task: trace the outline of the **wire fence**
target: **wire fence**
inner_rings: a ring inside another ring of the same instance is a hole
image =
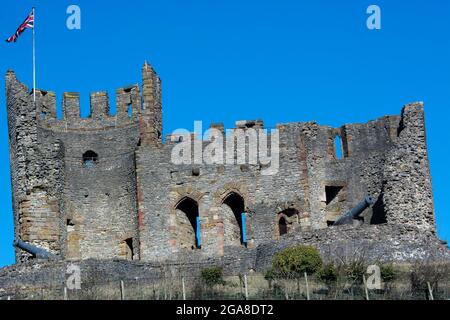
[[[86,283],[81,283],[81,288],[70,290],[65,284],[34,287],[18,288],[12,293],[0,298],[6,300],[24,299],[43,300],[203,300],[446,300],[450,299],[450,279],[446,279],[432,283],[428,282],[418,285],[407,276],[392,282],[385,282],[380,289],[369,289],[365,282],[355,281],[349,278],[342,278],[330,283],[325,283],[316,276],[280,279],[266,279],[263,274],[252,273],[254,274],[227,276],[216,285],[207,285],[201,276],[183,275],[128,279],[112,281],[91,280]]]

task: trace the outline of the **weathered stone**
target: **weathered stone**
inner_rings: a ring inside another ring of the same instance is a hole
[[[336,129],[311,122],[278,124],[280,139],[280,168],[276,175],[262,175],[263,165],[245,164],[207,164],[177,165],[171,162],[172,150],[181,140],[162,142],[161,82],[152,67],[146,62],[142,71],[143,80],[142,91],[136,84],[116,90],[117,115],[110,115],[108,96],[104,91],[91,94],[91,116],[80,119],[79,93],[65,93],[63,100],[63,120],[56,119],[55,93],[40,90],[36,92],[36,105],[25,86],[17,80],[13,72],[7,72],[6,83],[15,230],[16,237],[53,252],[62,260],[115,259],[176,262],[189,256],[192,261],[219,261],[233,270],[251,269],[262,270],[268,265],[274,253],[285,246],[301,243],[315,245],[325,254],[330,251],[357,247],[358,242],[366,247],[370,258],[382,257],[400,261],[428,256],[433,253],[448,257],[448,249],[437,240],[426,141],[423,104],[416,103],[405,106],[400,116],[388,116],[363,124],[348,124]],[[359,222],[352,226],[329,227],[335,220],[362,200],[367,194],[377,198],[376,204],[364,212]],[[262,120],[236,121],[236,126],[245,130],[263,128]],[[337,158],[334,141],[337,136],[341,141],[343,158]],[[29,255],[16,250],[17,263],[30,259]],[[196,217],[200,218],[200,245],[196,239]],[[243,239],[242,212],[245,217],[246,239]],[[214,124],[210,126],[224,132],[223,124]],[[202,146],[207,146],[207,141],[195,141]],[[235,153],[246,152],[240,146]]]

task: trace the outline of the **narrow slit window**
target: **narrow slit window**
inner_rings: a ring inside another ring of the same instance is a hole
[[[131,102],[129,105],[128,103],[128,111],[127,109],[128,115],[131,119],[133,115],[133,110]]]
[[[126,254],[126,259],[129,260],[133,260],[134,254],[133,243],[133,239],[131,238],[129,238],[125,240]]]
[[[334,140],[335,148],[335,155],[336,159],[343,159],[343,155],[342,140],[340,136],[338,135],[337,134]]]

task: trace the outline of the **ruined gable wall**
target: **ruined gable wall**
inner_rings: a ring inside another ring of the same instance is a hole
[[[398,138],[395,145],[388,154],[386,164],[384,170],[384,195],[383,202],[385,209],[388,222],[417,228],[422,232],[435,235],[435,222],[432,189],[426,138],[423,103],[413,103],[405,106],[402,111],[402,117],[398,131]]]

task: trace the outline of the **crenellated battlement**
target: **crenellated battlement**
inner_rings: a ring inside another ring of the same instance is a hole
[[[62,102],[62,119],[57,119],[56,104],[56,96],[54,92],[50,91],[36,90],[36,107],[38,122],[39,126],[55,130],[100,130],[137,124],[139,115],[142,113],[140,90],[138,84],[117,89],[115,97],[116,101],[116,115],[110,115],[110,102],[108,92],[95,92],[90,94],[90,112],[88,117],[81,117],[80,100],[80,94],[76,92],[64,92]]]
[[[146,61],[142,70],[143,81],[142,86],[142,93],[139,85],[135,84],[119,88],[115,92],[116,111],[115,115],[110,115],[110,96],[104,91],[90,93],[89,117],[81,117],[80,100],[80,92],[64,92],[62,98],[62,119],[57,118],[57,95],[52,91],[36,89],[36,103],[33,107],[33,91],[29,92],[28,88],[17,79],[14,71],[8,71],[6,78],[7,82],[7,93],[16,95],[18,91],[21,97],[27,97],[27,109],[35,110],[37,126],[56,131],[79,131],[102,130],[113,128],[141,125],[141,133],[144,143],[153,144],[161,141],[162,123],[161,88],[161,81],[152,67]],[[16,104],[17,109],[24,107]]]

